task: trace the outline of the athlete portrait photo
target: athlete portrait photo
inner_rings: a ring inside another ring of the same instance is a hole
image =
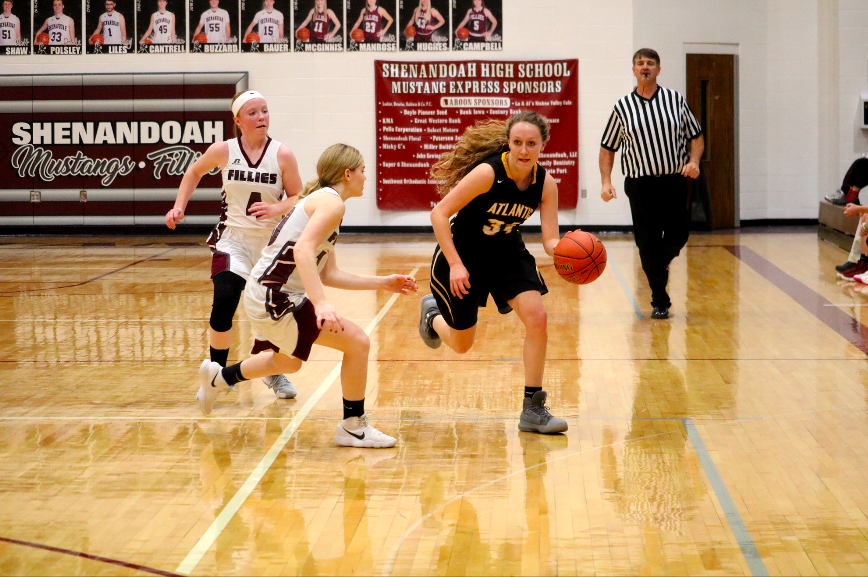
[[[290,27],[289,17],[290,13],[288,0],[281,0],[277,2],[273,0],[242,0],[241,17],[242,25],[247,25],[241,36],[241,48],[243,52],[288,52],[290,48],[286,33]]]
[[[453,0],[453,49],[458,50],[472,50],[481,51],[502,50],[502,0]]]
[[[354,22],[348,33],[347,51],[397,51],[396,31],[397,27],[395,20],[398,12],[396,0],[347,0],[347,16],[348,22]]]
[[[198,21],[191,34],[191,52],[212,53],[238,52],[238,0],[191,0],[191,13],[195,18],[198,14]]]
[[[17,0],[19,7],[12,0],[2,0],[2,13],[0,13],[0,55],[25,55],[30,53],[30,43],[29,39],[30,27],[30,17],[29,4],[21,0]]]
[[[87,5],[85,25],[88,32],[86,50],[87,54],[124,54],[131,53],[132,39],[128,34],[133,32],[134,26],[132,11],[126,10],[131,15],[128,21],[118,8],[115,0],[106,0],[102,2],[91,0]],[[130,0],[121,0],[125,7],[129,6]]]
[[[136,18],[138,53],[165,53],[186,52],[186,11],[179,0],[144,0],[137,3],[139,9]]]
[[[327,52],[344,50],[343,25],[343,2],[336,0],[295,0],[294,18],[296,51],[311,52]]]
[[[449,6],[447,0],[403,0],[400,15],[400,24],[403,28],[399,33],[401,50],[412,51],[449,51]]]
[[[33,11],[36,22],[42,22],[41,26],[34,31],[34,53],[38,54],[65,55],[72,55],[81,54],[81,39],[79,35],[81,28],[82,0],[54,0],[50,3],[46,0],[33,0]]]

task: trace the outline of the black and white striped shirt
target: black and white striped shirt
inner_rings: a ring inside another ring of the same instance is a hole
[[[602,148],[615,152],[624,144],[621,157],[622,172],[627,177],[656,176],[679,173],[690,158],[689,142],[702,134],[702,130],[683,96],[675,91],[659,86],[650,99],[638,95],[635,91],[620,99],[616,104],[606,127],[601,143]]]

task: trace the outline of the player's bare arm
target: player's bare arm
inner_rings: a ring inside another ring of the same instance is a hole
[[[348,290],[384,290],[400,294],[406,294],[417,291],[416,279],[409,275],[396,274],[384,276],[377,276],[361,275],[340,269],[337,263],[336,251],[333,251],[326,263],[320,276],[324,286]]]
[[[484,11],[485,16],[488,17],[491,22],[491,26],[485,34],[485,38],[489,38],[494,31],[498,25],[498,21],[493,15],[487,7]]]
[[[553,256],[555,247],[558,243],[560,239],[559,235],[558,212],[558,190],[557,183],[551,174],[547,173],[543,188],[541,200],[539,207],[541,223],[541,229],[543,246],[545,251],[548,255]]]
[[[282,22],[279,26],[279,39],[281,39],[281,40],[285,38],[284,29],[284,25]]]
[[[327,14],[330,20],[335,24],[335,28],[331,32],[327,34],[327,38],[333,38],[341,28],[341,24],[333,10],[327,9]]]
[[[351,30],[351,32],[359,27],[362,21],[363,21],[364,15],[367,10],[366,6],[362,8],[362,9],[357,20],[353,26]]]
[[[172,14],[171,35],[171,40],[173,43],[176,42],[175,22],[175,18],[174,14]]]
[[[465,26],[469,19],[471,15],[472,9],[468,9],[468,10],[464,18],[456,27],[456,33],[459,28],[463,28]]]
[[[147,28],[139,42],[140,44],[144,43],[147,38],[152,34],[154,25],[154,15],[152,14],[150,19],[150,23],[148,28]]]
[[[432,7],[431,12],[432,17],[438,22],[429,28],[433,31],[441,27],[445,24],[445,20],[438,10]]]
[[[251,33],[256,23],[254,19],[249,25],[245,31],[244,34],[244,38],[245,38]]]
[[[483,163],[476,167],[461,180],[433,209],[430,217],[436,238],[446,259],[450,266],[450,289],[453,295],[462,299],[470,287],[469,274],[461,259],[453,242],[449,218],[475,198],[491,189],[495,178],[494,169],[489,164]]]
[[[198,34],[199,34],[203,26],[203,24],[201,21],[196,28],[193,34],[193,38],[194,37]]]
[[[223,141],[211,145],[202,156],[193,163],[184,174],[174,206],[166,215],[166,225],[171,229],[184,218],[184,211],[201,178],[216,167],[224,168],[229,161],[229,142]]]
[[[601,175],[602,185],[601,198],[606,202],[617,197],[616,191],[611,181],[611,175],[614,164],[615,152],[601,146],[599,157],[599,167]]]
[[[226,38],[227,42],[229,42],[231,38],[231,23],[227,21],[226,26]]]
[[[120,24],[120,30],[123,44],[124,43],[126,43],[127,37],[126,31],[125,20],[124,16],[118,12]]]
[[[47,18],[41,27],[35,32],[34,36],[38,35],[44,31],[47,27],[49,24],[49,19],[51,18]]]
[[[103,25],[101,21],[100,21],[97,27],[93,33],[91,37],[98,35],[102,31]]]
[[[281,170],[283,186],[287,198],[277,203],[271,204],[264,202],[257,202],[251,205],[249,211],[258,221],[286,214],[297,202],[297,197],[303,186],[296,158],[291,150],[286,145],[281,145],[277,156],[278,164]]]
[[[378,8],[380,16],[386,20],[386,25],[377,33],[378,37],[382,37],[389,29],[393,25],[394,20],[389,14],[382,6]]]

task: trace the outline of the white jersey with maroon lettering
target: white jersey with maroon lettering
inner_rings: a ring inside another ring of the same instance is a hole
[[[246,289],[245,306],[250,318],[278,320],[303,302],[305,290],[296,266],[294,251],[295,245],[309,221],[305,208],[306,200],[317,194],[332,194],[339,196],[334,189],[327,187],[313,192],[296,204],[275,229],[268,245],[264,248],[260,259],[250,274]],[[317,270],[321,272],[334,248],[340,230],[336,227],[316,249]]]
[[[13,14],[8,17],[0,13],[0,46],[12,46],[16,45],[20,34],[21,27],[19,18]]]
[[[284,24],[284,17],[281,11],[277,10],[273,10],[269,12],[265,10],[261,10],[254,16],[254,22],[257,26],[258,33],[261,43],[277,43],[280,39],[280,26]]]
[[[100,22],[103,27],[101,33],[104,39],[104,44],[109,45],[117,45],[122,44],[123,41],[121,32],[120,15],[117,11],[113,11],[110,15],[107,11],[100,16]]]
[[[229,157],[227,165],[222,169],[223,187],[222,193],[224,206],[221,222],[228,226],[245,229],[257,229],[269,234],[280,221],[279,217],[258,220],[249,213],[250,205],[261,201],[272,205],[285,198],[282,175],[278,160],[278,153],[281,143],[268,137],[261,157],[255,163],[241,147],[240,139],[234,138],[227,141],[229,148]]]
[[[73,19],[65,15],[58,16],[52,16],[48,18],[48,25],[46,30],[49,36],[49,45],[55,45],[71,44],[72,40],[72,33]]]
[[[202,13],[199,23],[203,25],[203,31],[206,35],[208,43],[228,43],[227,34],[227,28],[230,24],[230,17],[228,12],[220,7],[215,10],[209,9]]]
[[[174,14],[170,12],[161,12],[157,11],[152,15],[153,23],[153,30],[151,39],[153,44],[167,44],[172,43],[172,34],[174,27]]]

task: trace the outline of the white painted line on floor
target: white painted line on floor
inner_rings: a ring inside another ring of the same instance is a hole
[[[179,574],[190,574],[195,568],[264,476],[277,457],[312,409],[340,374],[341,364],[338,364],[329,374],[292,420],[249,476],[245,482],[215,519],[203,535],[176,570]],[[398,298],[398,294],[394,293],[364,331],[369,336]],[[409,272],[411,276],[416,274],[418,267]]]

